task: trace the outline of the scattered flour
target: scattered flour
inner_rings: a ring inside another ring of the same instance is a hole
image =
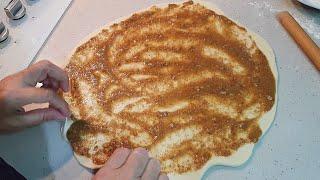
[[[281,11],[278,9],[274,8],[274,6],[268,2],[264,1],[255,1],[253,2],[249,2],[248,5],[253,6],[256,8],[260,9],[259,10],[261,9],[270,11],[271,13],[275,13]],[[261,15],[263,14],[263,11],[260,11]]]
[[[318,40],[320,40],[320,24],[316,22],[316,17],[314,17],[312,18],[301,15],[295,15],[294,13],[294,17],[298,22],[309,34],[313,35],[314,38]],[[320,21],[320,20],[318,21],[319,23]]]
[[[295,5],[293,3],[289,10],[290,12],[298,22],[305,30],[307,32],[311,35],[312,35],[314,39],[320,41],[320,16],[314,13],[305,13],[306,10],[302,11],[298,11],[297,9],[300,8],[299,5]],[[252,1],[248,2],[248,5],[253,7],[259,10],[259,16],[268,16],[268,14],[275,14],[283,10],[288,10],[288,4],[282,4],[279,2],[277,3],[264,1],[260,0],[255,0],[257,1]]]

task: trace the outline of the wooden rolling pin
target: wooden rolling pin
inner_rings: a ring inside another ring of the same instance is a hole
[[[291,15],[286,11],[283,12],[280,12],[277,16],[280,22],[293,38],[300,47],[314,64],[320,72],[320,50],[318,46],[303,29]]]

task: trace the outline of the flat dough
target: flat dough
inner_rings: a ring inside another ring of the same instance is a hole
[[[247,144],[241,147],[234,153],[230,156],[226,157],[215,157],[207,162],[202,168],[196,171],[179,174],[168,174],[170,179],[179,180],[184,180],[189,179],[191,180],[196,179],[200,179],[207,170],[212,166],[218,165],[231,166],[239,166],[245,163],[250,157],[254,147],[254,143],[250,144]],[[267,58],[270,67],[272,72],[275,79],[276,84],[275,99],[274,104],[270,111],[266,112],[259,121],[259,125],[262,131],[260,138],[263,136],[271,125],[274,119],[276,111],[278,95],[277,94],[277,90],[278,74],[275,60],[275,56],[272,49],[268,43],[260,36],[250,30],[246,29],[250,35],[254,40],[259,48]],[[89,158],[75,154],[75,156],[79,162],[83,165],[87,167],[93,168],[99,168],[99,165],[95,165]],[[219,9],[213,4],[207,2],[199,1],[194,1],[195,3],[199,3],[207,8],[212,10],[219,14],[223,15],[223,12]],[[69,120],[65,122],[65,126],[62,132],[65,138],[68,130],[73,121]],[[102,30],[99,30],[91,34],[80,43],[79,42],[79,46],[100,32]],[[120,22],[122,20],[127,18],[121,18],[100,29],[108,27],[116,22]],[[158,7],[164,7],[168,4],[155,5]],[[234,22],[243,27],[242,25],[231,19]],[[66,141],[68,141],[66,137]]]

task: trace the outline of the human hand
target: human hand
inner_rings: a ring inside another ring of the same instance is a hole
[[[59,88],[66,92],[69,88],[69,82],[67,74],[57,66],[48,61],[41,61],[22,71],[7,77],[0,81],[0,133],[12,132],[40,124],[45,121],[52,120],[63,119],[71,115],[67,103],[60,97],[56,93]],[[48,108],[37,109],[26,112],[23,106],[27,105],[33,103],[50,103]],[[38,82],[44,83],[41,89],[35,87]]]
[[[124,148],[118,148],[111,156],[107,162],[105,166],[100,169],[93,178],[93,180],[168,180],[168,176],[164,174],[160,174],[160,162],[157,160],[149,157],[148,153],[149,152],[142,148],[138,148],[132,151],[128,149]]]

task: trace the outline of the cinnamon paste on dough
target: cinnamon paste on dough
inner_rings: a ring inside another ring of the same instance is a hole
[[[65,98],[73,111],[76,120],[67,133],[68,140],[77,154],[93,159],[94,164],[103,165],[116,148],[121,147],[131,148],[144,147],[149,150],[151,156],[157,158],[161,161],[162,171],[169,173],[183,173],[199,169],[209,160],[217,156],[229,156],[244,144],[256,143],[262,133],[258,123],[261,116],[273,107],[275,96],[275,80],[268,63],[266,56],[260,51],[255,43],[245,30],[227,18],[192,2],[187,2],[180,5],[171,4],[165,8],[153,7],[147,11],[135,14],[129,18],[104,30],[77,49],[66,69],[69,74],[72,90]],[[90,106],[92,98],[95,102],[94,109]],[[80,88],[88,87],[87,93]],[[178,140],[174,138],[174,134],[178,134]],[[104,112],[98,114],[94,112]]]

